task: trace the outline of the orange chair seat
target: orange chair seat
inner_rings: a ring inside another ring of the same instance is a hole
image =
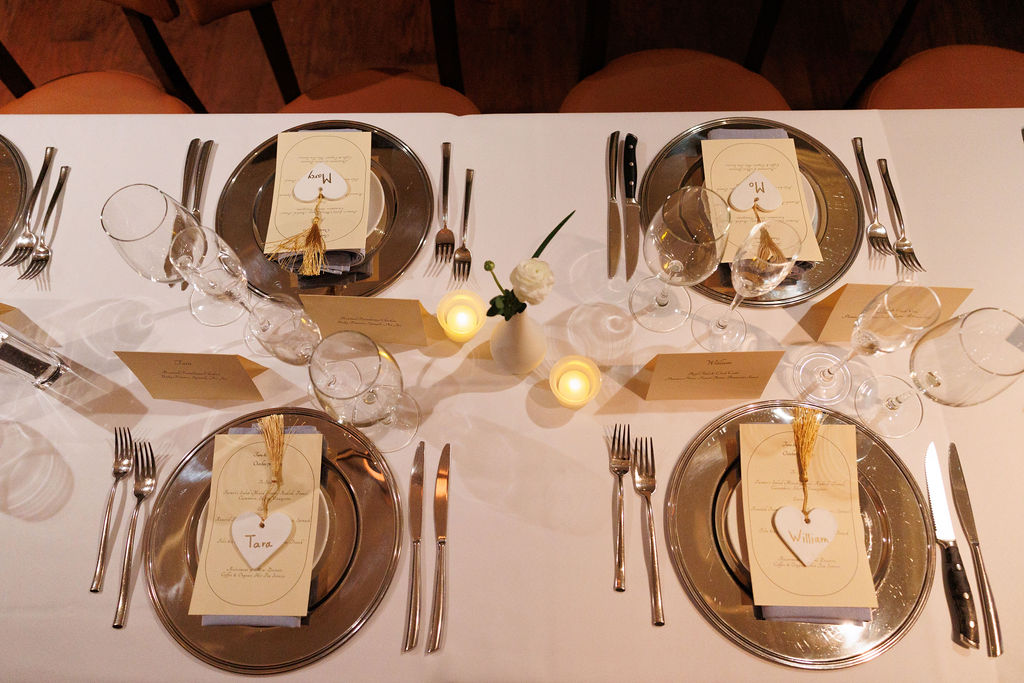
[[[729,60],[705,53],[682,49],[657,49],[628,54],[611,61],[602,69],[578,83],[567,95],[560,108],[560,112],[673,111],[788,110],[789,106],[784,97],[767,79]]]
[[[460,115],[481,113],[475,104],[465,96],[455,90],[409,72],[375,69],[343,74],[333,77],[304,93],[283,107],[280,111],[286,113],[372,112],[444,112]]]
[[[107,72],[88,72],[69,75],[54,80],[37,87],[23,96],[0,107],[0,114],[87,114],[156,113],[171,114],[194,113],[184,102],[166,93],[162,88],[142,77],[124,72],[111,71]]]
[[[910,57],[894,70],[874,83],[861,100],[860,108],[882,109],[1024,107],[1024,53],[1007,49],[978,45],[951,45],[926,50]]]

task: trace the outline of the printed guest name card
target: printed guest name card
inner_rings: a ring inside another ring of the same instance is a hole
[[[749,352],[674,354],[659,354],[654,360],[654,368],[646,396],[646,400],[675,399],[708,399],[760,397],[766,385],[783,355],[784,351],[754,351]]]
[[[140,381],[153,398],[173,400],[236,400],[263,401],[262,396],[251,379],[268,368],[235,354],[209,354],[114,351],[117,355]]]
[[[855,322],[869,301],[889,286],[882,284],[846,284],[841,288],[839,295],[817,340],[826,343],[845,343],[850,341]],[[939,320],[941,322],[950,318],[973,290],[968,288],[932,287],[940,299],[941,309]]]
[[[864,543],[864,529],[860,512],[855,428],[851,425],[821,425],[808,469],[809,489],[808,508],[828,511],[835,520],[835,527],[821,532],[814,528],[815,515],[811,515],[812,524],[794,524],[780,531],[776,514],[781,508],[795,508],[799,512],[803,506],[803,491],[800,481],[792,426],[788,424],[740,424],[740,436],[742,525],[747,548],[755,604],[764,606],[827,607],[877,607],[877,601]],[[820,551],[807,566],[795,554],[802,547]]]
[[[304,308],[319,326],[324,336],[343,330],[354,330],[364,333],[375,341],[383,344],[392,343],[425,346],[427,342],[424,320],[424,310],[419,300],[317,295],[300,295]]]
[[[265,253],[272,253],[283,240],[307,231],[312,223],[319,193],[324,193],[319,208],[321,218],[319,225],[328,250],[359,250],[365,247],[368,219],[371,136],[369,132],[310,131],[306,132],[283,132],[277,135],[276,171],[271,212],[264,248]]]
[[[323,435],[285,433],[281,488],[269,504],[267,522],[277,518],[291,520],[290,531],[283,540],[256,531],[233,533],[236,521],[257,514],[264,496],[271,484],[271,470],[262,434],[219,434],[215,436],[210,498],[205,513],[205,525],[189,612],[193,615],[276,616],[300,617],[307,614],[312,569],[315,559],[316,528],[318,521],[320,469]],[[256,563],[245,555],[260,554]]]
[[[782,139],[744,139],[704,140],[701,144],[705,184],[728,201],[739,185],[755,182],[749,177],[757,171],[781,194],[781,205],[775,210],[761,212],[761,218],[782,220],[795,226],[804,236],[799,259],[805,261],[821,261],[822,257],[815,235],[809,211],[804,201],[803,178],[798,165],[794,141],[789,137]],[[729,263],[757,220],[752,210],[741,210],[733,206],[728,242],[721,261]]]

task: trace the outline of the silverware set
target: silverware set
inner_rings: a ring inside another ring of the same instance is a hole
[[[649,437],[632,439],[629,425],[615,424],[610,438],[609,469],[616,478],[615,576],[613,586],[616,591],[625,591],[624,546],[624,513],[622,477],[631,472],[634,489],[643,501],[645,512],[645,527],[648,543],[649,554],[647,558],[652,620],[653,625],[660,626],[665,624],[663,607],[654,515],[651,497],[656,489],[656,472],[653,439]]]
[[[467,245],[468,226],[474,173],[473,169],[466,169],[462,219],[459,243],[459,247],[455,249],[455,235],[449,226],[449,201],[451,154],[451,142],[443,142],[442,147],[442,166],[440,212],[441,226],[435,236],[434,253],[434,261],[437,265],[452,263],[452,278],[459,283],[468,279],[471,270],[472,258],[471,252]]]
[[[90,591],[99,592],[102,588],[107,557],[107,549],[115,494],[121,480],[134,471],[134,481],[133,492],[136,499],[130,521],[123,559],[119,595],[113,623],[113,628],[123,628],[126,619],[132,572],[138,516],[142,503],[156,489],[156,462],[151,445],[145,441],[133,441],[128,427],[115,428],[114,459],[112,469],[114,481],[108,494],[94,573]]]
[[[50,261],[52,254],[51,246],[56,232],[56,223],[48,241],[46,235],[51,217],[62,195],[70,167],[62,165],[58,179],[46,208],[43,220],[34,226],[32,218],[42,189],[57,151],[55,147],[46,147],[43,163],[27,202],[18,220],[17,234],[11,254],[2,262],[0,266],[14,266],[27,262],[25,269],[19,276],[19,280],[33,279],[43,272]]]
[[[878,164],[885,189],[896,215],[897,223],[895,245],[891,242],[885,227],[879,220],[877,201],[869,169],[865,157],[862,138],[854,137],[853,144],[858,164],[864,177],[866,193],[871,213],[871,220],[867,229],[867,239],[870,248],[884,256],[895,256],[898,265],[908,270],[921,272],[925,270],[914,251],[912,243],[907,237],[899,204],[890,178],[886,159],[879,159]]]
[[[640,208],[636,198],[638,174],[636,155],[637,137],[631,133],[626,134],[622,147],[622,172],[624,196],[621,209],[624,220],[620,218],[620,207],[617,198],[617,190],[619,171],[619,145],[620,131],[613,131],[609,138],[607,160],[608,197],[607,244],[607,256],[608,278],[613,279],[618,269],[620,245],[624,245],[627,280],[633,276],[638,263],[641,239],[643,231],[640,225]]]
[[[190,211],[197,221],[201,223],[201,213],[200,209],[205,185],[207,169],[214,142],[210,140],[202,141],[198,138],[194,138],[190,143],[187,151],[183,177],[181,204]]]
[[[447,577],[446,561],[448,504],[448,483],[450,467],[450,444],[445,444],[439,460],[435,482],[434,503],[433,513],[436,539],[436,553],[431,616],[425,653],[433,653],[441,647],[445,628],[445,612]],[[403,644],[403,652],[411,651],[417,646],[419,629],[421,583],[420,550],[422,523],[424,450],[426,445],[421,440],[414,457],[410,480],[409,511],[411,551],[410,581],[408,599],[406,625]]]

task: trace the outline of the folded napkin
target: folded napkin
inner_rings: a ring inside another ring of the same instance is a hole
[[[776,128],[742,129],[738,128],[716,128],[708,132],[708,139],[712,140],[721,139],[785,139],[788,135],[787,130]]]
[[[801,622],[821,624],[835,624],[858,623],[862,624],[872,621],[872,608],[861,607],[768,606],[761,606],[762,617],[768,621],[780,621]]]

